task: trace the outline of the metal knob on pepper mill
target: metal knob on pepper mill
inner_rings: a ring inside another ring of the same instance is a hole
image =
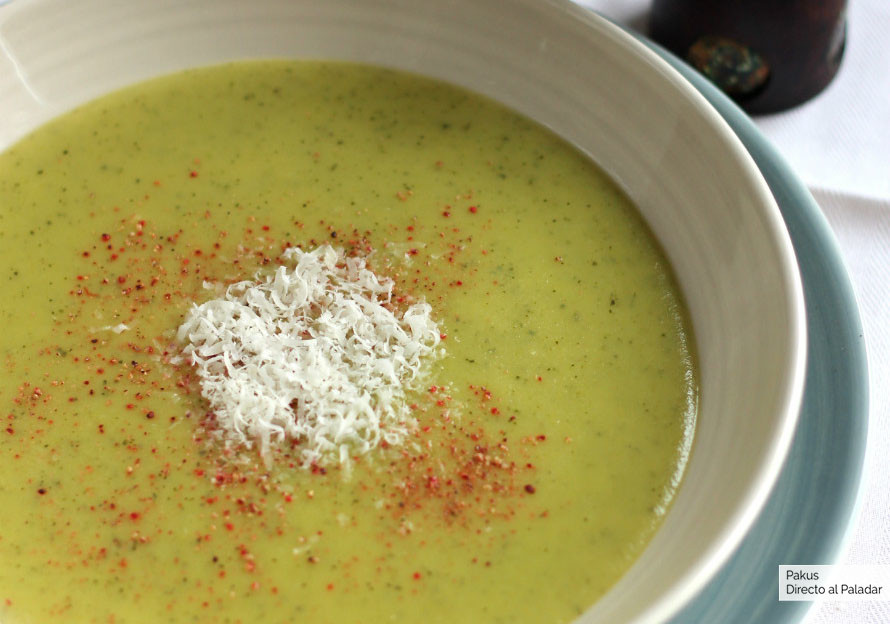
[[[815,96],[829,84],[839,68],[846,42],[846,0],[653,0],[649,22],[649,33],[652,38],[688,62],[712,81],[750,113],[771,113],[791,108]]]

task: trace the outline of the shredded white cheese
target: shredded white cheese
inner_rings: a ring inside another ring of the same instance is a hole
[[[178,332],[179,340],[187,343],[183,351],[197,370],[202,392],[228,438],[249,445],[256,442],[266,457],[271,444],[298,440],[305,465],[349,462],[350,456],[367,453],[382,441],[399,445],[413,424],[405,392],[420,381],[440,341],[439,329],[431,317],[431,305],[419,302],[400,312],[393,303],[393,283],[369,270],[364,259],[346,257],[343,251],[325,245],[310,252],[290,248],[283,256],[286,263],[269,276],[228,286],[223,297],[193,307]]]
[[[105,326],[100,328],[100,330],[105,331],[111,331],[117,334],[119,334],[130,329],[126,324],[122,323],[115,326]]]

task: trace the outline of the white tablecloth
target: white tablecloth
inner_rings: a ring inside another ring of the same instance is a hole
[[[755,122],[808,186],[834,229],[853,283],[863,321],[870,368],[870,416],[861,507],[848,548],[840,563],[890,565],[890,434],[890,3],[885,0],[849,0],[847,48],[839,73],[825,91],[807,103],[784,113],[755,118]],[[816,602],[805,618],[805,624],[882,624],[890,622],[890,602]],[[578,0],[582,4],[624,24],[645,32],[649,0]]]

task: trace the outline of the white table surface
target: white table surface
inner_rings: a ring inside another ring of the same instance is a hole
[[[848,0],[848,40],[842,65],[833,82],[818,97],[788,112],[754,118],[758,126],[812,191],[837,236],[854,287],[864,327],[869,363],[870,389],[869,430],[860,508],[847,549],[838,563],[890,565],[890,405],[890,3],[885,0]],[[805,624],[882,624],[890,622],[890,602],[825,602],[815,602],[804,620]],[[581,4],[645,33],[649,0],[577,0]],[[764,574],[777,574],[777,570],[765,570]],[[792,565],[812,562],[786,562]]]

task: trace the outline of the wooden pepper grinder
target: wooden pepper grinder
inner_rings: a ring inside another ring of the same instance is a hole
[[[846,37],[846,0],[653,0],[649,24],[650,36],[695,67],[750,113],[770,113],[793,107],[815,96],[830,82],[836,73],[843,55]]]

